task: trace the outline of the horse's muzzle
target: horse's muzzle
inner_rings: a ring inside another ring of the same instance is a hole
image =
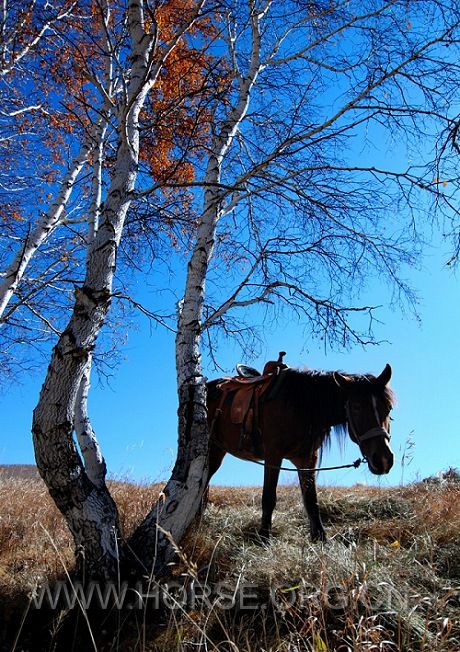
[[[376,475],[381,475],[389,473],[394,463],[394,455],[390,448],[384,455],[376,453],[367,458],[369,468],[372,473]]]

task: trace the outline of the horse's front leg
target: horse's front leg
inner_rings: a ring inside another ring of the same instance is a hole
[[[305,470],[300,469],[312,469],[316,467],[318,455],[316,451],[312,455],[305,458],[295,459],[290,460],[297,467],[300,486],[304,505],[309,518],[311,538],[313,542],[326,540],[326,536],[323,524],[321,519],[316,488],[316,475],[315,471]]]
[[[264,474],[264,482],[262,500],[262,520],[259,534],[262,540],[268,541],[271,535],[272,525],[272,516],[276,503],[276,492],[282,459],[275,460],[269,459],[265,461]]]

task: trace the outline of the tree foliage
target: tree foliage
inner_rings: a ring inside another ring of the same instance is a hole
[[[95,236],[101,207],[115,163],[119,137],[117,115],[125,100],[131,72],[129,41],[124,3],[95,1],[78,3],[62,3],[45,11],[40,3],[19,7],[13,2],[5,4],[4,12],[2,97],[4,142],[9,144],[2,149],[4,178],[1,188],[7,198],[2,204],[3,237],[0,248],[0,260],[3,272],[0,284],[0,350],[3,372],[16,370],[30,362],[31,354],[62,331],[70,313],[75,285],[82,281],[87,250]],[[197,110],[195,95],[211,93],[214,60],[197,41],[212,31],[207,16],[190,30],[190,38],[175,44],[161,68],[140,118],[141,160],[141,184],[193,178],[192,148],[205,145],[207,122],[194,117]],[[160,4],[148,19],[156,30],[157,45],[167,46],[175,27],[193,10],[193,3],[179,1]],[[127,269],[132,263],[131,251],[141,248],[139,241],[146,229],[145,220],[133,219],[126,239]],[[170,236],[171,211],[184,203],[188,196],[177,189],[170,189],[166,192],[171,210],[164,210],[163,229]],[[24,32],[24,51],[19,52],[9,37],[9,30],[20,40],[21,28]],[[161,218],[158,209],[148,229]]]

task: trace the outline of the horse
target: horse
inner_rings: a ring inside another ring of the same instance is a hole
[[[378,475],[387,474],[393,466],[394,456],[390,446],[390,412],[394,403],[394,394],[388,386],[392,372],[388,363],[379,376],[341,373],[337,371],[327,372],[288,368],[280,369],[276,375],[276,392],[267,391],[258,401],[257,417],[254,421],[257,443],[252,436],[242,436],[242,424],[232,422],[231,405],[235,393],[222,394],[225,380],[217,379],[208,383],[207,406],[210,435],[208,483],[218,469],[227,453],[244,460],[250,460],[264,463],[264,478],[262,498],[262,516],[259,537],[268,542],[272,531],[272,517],[276,502],[276,489],[283,459],[289,460],[297,469],[304,507],[308,516],[312,541],[326,541],[326,535],[321,519],[316,490],[316,466],[320,449],[330,436],[331,428],[339,435],[347,435],[358,446],[372,473]]]

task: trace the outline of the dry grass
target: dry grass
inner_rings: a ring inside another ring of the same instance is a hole
[[[232,505],[231,490],[219,490],[203,519],[199,532],[188,536],[186,551],[200,569],[211,559],[215,578],[243,586],[256,587],[266,611],[255,611],[252,615],[256,623],[256,641],[247,642],[247,627],[240,631],[227,627],[226,631],[238,650],[382,650],[441,650],[458,651],[460,647],[460,485],[432,486],[421,483],[407,488],[382,490],[363,487],[348,489],[322,489],[320,500],[330,539],[328,546],[311,545],[298,494],[294,488],[282,488],[275,521],[276,537],[269,547],[256,546],[251,539],[251,529],[255,529],[259,518],[258,491],[239,493],[240,506]],[[267,589],[273,593],[267,601]]]
[[[143,612],[135,636],[132,630],[118,638],[116,647],[106,649],[171,651],[210,650],[217,652],[299,652],[306,649],[316,652],[376,650],[418,650],[452,652],[460,650],[460,484],[435,485],[422,483],[402,488],[382,489],[358,486],[351,488],[323,488],[319,497],[330,542],[326,545],[311,545],[297,487],[281,487],[274,522],[275,537],[269,546],[261,546],[255,535],[260,517],[260,488],[212,488],[207,509],[182,543],[180,559],[174,570],[176,588],[187,585],[190,597],[186,605],[171,598],[169,604],[176,607],[162,614],[162,622],[149,629],[150,612]],[[5,618],[18,611],[36,585],[60,577],[65,563],[70,569],[73,556],[72,541],[62,520],[40,480],[0,479],[0,594]],[[111,486],[125,531],[128,535],[153,504],[161,487],[115,482]]]
[[[55,506],[43,482],[39,479],[23,479],[5,478],[0,475],[0,595],[4,595],[30,592],[36,585],[53,578],[63,576],[64,570],[72,567],[74,552],[72,538],[60,513]],[[112,494],[119,508],[121,522],[124,532],[128,535],[147,513],[158,495],[162,485],[136,485],[126,482],[111,482],[110,486]]]
[[[61,561],[56,554],[55,547],[59,550],[63,562],[70,566],[73,558],[72,539],[60,514],[54,505],[42,481],[37,479],[0,479],[0,590],[3,595],[32,589],[36,584],[61,573],[63,569]]]

